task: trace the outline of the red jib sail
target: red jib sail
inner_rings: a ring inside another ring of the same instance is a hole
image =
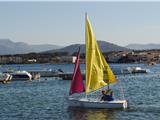
[[[71,95],[75,93],[80,93],[85,91],[84,82],[83,84],[83,79],[80,68],[80,48],[79,48],[76,61],[74,71],[72,78],[70,92],[69,94]]]

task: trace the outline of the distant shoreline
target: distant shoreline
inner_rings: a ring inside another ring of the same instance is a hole
[[[75,62],[76,57],[76,53],[72,54],[68,54],[67,52],[60,52],[56,53],[31,53],[25,54],[7,55],[1,55],[0,58],[0,63],[1,65],[8,64],[64,64],[68,63],[71,64]],[[104,53],[104,55],[108,63],[114,63],[121,64],[123,63],[136,64],[142,63],[147,64],[153,63],[155,64],[159,64],[160,62],[160,50],[154,49],[156,50],[144,50],[138,51],[132,50],[128,51],[108,52]],[[85,55],[83,52],[81,55],[81,63],[85,63]]]

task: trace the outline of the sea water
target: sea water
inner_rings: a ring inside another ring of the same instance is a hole
[[[119,82],[113,86],[111,86],[115,93],[115,98],[121,98],[125,97],[129,102],[129,109],[125,110],[122,109],[118,110],[96,109],[92,109],[70,108],[68,105],[66,98],[68,96],[70,85],[70,80],[62,80],[55,78],[41,78],[40,80],[28,81],[14,81],[8,84],[0,84],[0,120],[135,120],[159,120],[160,118],[160,65],[158,64],[154,66],[148,66],[144,64],[112,64],[111,66],[114,71],[120,71],[121,68],[132,66],[137,66],[144,67],[150,69],[150,73],[146,74],[135,74],[129,75],[131,74],[126,75],[118,74]],[[4,65],[0,67],[1,71],[8,69],[20,70],[39,69],[60,69],[64,70],[64,72],[68,71],[73,72],[74,64],[56,64],[58,65],[50,64],[31,64],[29,65]],[[85,64],[80,67],[84,70]],[[98,96],[98,93],[96,93],[98,97],[101,95]]]

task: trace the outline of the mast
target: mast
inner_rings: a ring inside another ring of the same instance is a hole
[[[87,51],[87,47],[86,47],[85,60],[85,78],[86,82],[85,87],[85,96],[87,99],[87,89],[86,91],[87,87],[87,70],[86,72],[87,68],[87,53],[86,55]],[[87,22],[86,24],[87,20],[87,12],[85,12],[85,46],[87,43]]]

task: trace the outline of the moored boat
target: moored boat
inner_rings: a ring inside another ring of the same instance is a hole
[[[0,82],[5,83],[9,82],[10,80],[11,82],[12,76],[12,75],[8,73],[0,73]]]
[[[58,77],[58,74],[61,73],[62,73],[62,72],[58,70],[46,69],[41,69],[39,70],[28,70],[28,72],[33,73],[39,73],[41,77]]]
[[[30,72],[30,73],[32,76],[32,80],[39,80],[41,76],[40,73],[36,72]]]
[[[121,70],[122,75],[123,74],[127,74],[138,73],[148,73],[149,71],[149,69],[142,68],[140,67],[128,67]]]
[[[12,73],[10,73],[12,76],[12,80],[31,80],[32,78],[32,76],[29,72],[25,71],[16,71]]]

